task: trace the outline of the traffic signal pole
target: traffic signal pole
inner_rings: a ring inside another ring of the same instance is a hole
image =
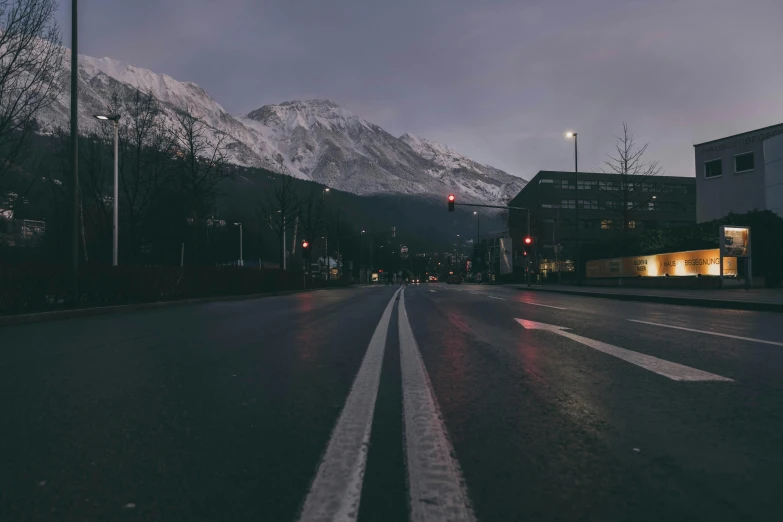
[[[527,238],[530,238],[530,226],[531,216],[529,208],[509,206],[488,205],[480,204],[456,203],[454,195],[449,195],[448,202],[449,212],[454,211],[454,206],[457,205],[469,207],[494,208],[509,210],[521,210],[527,212]],[[529,257],[526,257],[526,274],[525,272],[527,286],[530,287],[529,272]]]

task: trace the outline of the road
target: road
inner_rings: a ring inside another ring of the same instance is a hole
[[[508,287],[433,284],[413,286],[339,289],[252,300],[219,302],[0,328],[0,521],[284,521],[353,520],[366,521],[443,520],[518,521],[767,521],[779,519],[783,456],[783,331],[780,314],[661,305],[522,291]]]

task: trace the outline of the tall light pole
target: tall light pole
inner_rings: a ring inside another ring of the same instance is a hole
[[[330,276],[330,265],[328,249],[328,226],[324,237],[325,241],[325,280],[329,282]],[[322,201],[325,208],[325,195],[330,192],[330,189],[327,187],[322,190]]]
[[[575,268],[577,281],[577,285],[581,285],[581,279],[579,267],[579,237],[578,212],[579,208],[578,189],[578,147],[577,132],[567,132],[566,137],[574,139],[575,179],[575,240],[576,244],[575,255]]]
[[[362,278],[362,273],[363,251],[363,236],[365,232],[365,230],[361,230],[360,237],[360,247],[359,268],[359,273],[360,281]]]
[[[243,224],[240,222],[236,222],[233,224],[239,227],[240,236],[239,247],[239,266],[244,266],[243,263]]]
[[[119,197],[118,184],[118,122],[121,117],[117,114],[112,114],[108,115],[95,115],[96,118],[102,121],[111,121],[113,124],[114,137],[113,146],[114,172],[113,173],[113,207],[112,230],[112,266],[118,266],[118,201]]]
[[[78,26],[78,0],[71,0],[72,6],[71,53],[71,79],[70,118],[71,149],[72,161],[72,210],[71,223],[72,241],[71,264],[72,292],[74,301],[79,301],[79,283],[78,276],[79,254],[79,226],[79,187],[78,164]]]

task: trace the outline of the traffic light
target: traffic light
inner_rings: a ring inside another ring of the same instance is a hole
[[[532,242],[532,238],[528,236],[524,238],[524,242],[526,245],[530,245]]]
[[[527,257],[528,253],[527,255],[527,251],[523,251],[523,256],[526,257]]]
[[[310,257],[310,245],[308,241],[304,240],[302,243],[302,253],[303,257],[308,258]]]
[[[448,211],[450,212],[454,212],[455,200],[455,195],[452,194],[448,196]]]

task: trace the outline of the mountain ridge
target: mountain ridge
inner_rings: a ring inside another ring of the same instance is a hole
[[[163,121],[166,126],[175,126],[177,111],[189,110],[203,120],[211,139],[222,133],[228,137],[228,160],[242,166],[260,167],[272,171],[322,183],[333,188],[361,195],[400,194],[439,199],[452,191],[464,201],[493,204],[509,201],[527,182],[496,168],[475,161],[447,146],[407,133],[398,138],[329,99],[295,100],[265,105],[243,115],[232,115],[204,89],[193,82],[181,82],[170,76],[106,57],[95,58],[79,54],[79,125],[82,132],[97,131],[101,124],[91,116],[105,111],[113,92],[127,93],[136,90],[152,94],[160,103]],[[63,57],[66,74],[65,87],[53,104],[39,116],[44,132],[56,126],[67,127],[70,115],[70,50],[66,49]]]

